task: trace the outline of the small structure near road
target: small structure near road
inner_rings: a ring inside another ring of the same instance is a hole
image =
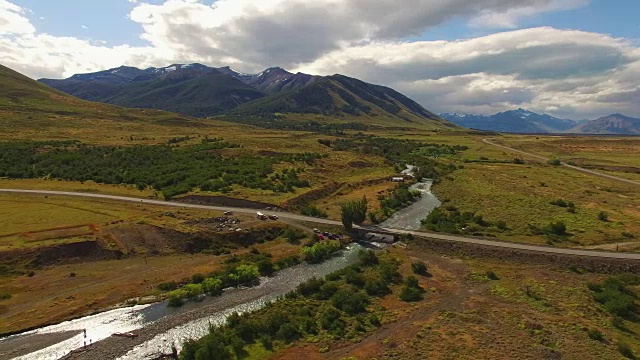
[[[394,182],[404,182],[405,180],[405,178],[403,177],[392,177],[391,181]]]
[[[354,229],[353,231],[356,238],[357,239],[362,241],[380,243],[391,244],[395,243],[398,239],[398,235],[387,232],[383,230],[376,230],[374,231],[366,229]]]

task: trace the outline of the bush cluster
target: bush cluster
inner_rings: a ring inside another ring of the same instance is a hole
[[[167,282],[159,284],[158,288],[163,291],[167,292],[168,306],[174,307],[183,305],[184,300],[193,300],[204,294],[215,296],[221,295],[224,288],[242,285],[252,285],[257,283],[259,276],[271,276],[275,271],[298,264],[301,261],[296,257],[291,257],[283,259],[274,264],[269,253],[260,253],[257,249],[242,257],[236,256],[232,256],[225,260],[225,268],[221,271],[213,272],[207,275],[199,274],[194,274],[187,282],[180,285],[174,282]]]
[[[636,295],[628,286],[640,285],[640,276],[629,274],[623,274],[616,276],[610,277],[606,279],[601,283],[592,283],[588,284],[589,289],[593,292],[593,298],[599,303],[609,312],[616,317],[627,318],[633,317],[638,310],[636,302]]]
[[[455,207],[451,206],[435,208],[422,222],[423,226],[432,231],[440,232],[444,232],[456,234],[469,233],[475,235],[482,235],[481,231],[486,230],[494,226],[503,232],[507,227],[506,222],[500,220],[494,224],[484,219],[483,216],[474,212],[461,212]]]
[[[304,260],[310,263],[316,263],[321,262],[329,258],[334,253],[342,248],[342,246],[340,242],[336,240],[330,240],[328,241],[315,243],[311,246],[304,246],[301,250]]]
[[[368,308],[373,296],[384,296],[388,292],[382,291],[371,293],[365,289],[375,283],[378,287],[388,289],[391,282],[397,280],[396,275],[388,276],[387,272],[397,273],[398,264],[392,260],[380,259],[376,254],[361,255],[361,261],[357,264],[329,275],[326,280],[314,279],[300,285],[297,290],[289,294],[282,300],[254,313],[241,315],[232,314],[221,328],[212,328],[209,334],[199,340],[186,342],[179,357],[184,360],[201,359],[235,359],[246,355],[246,346],[257,343],[268,350],[291,343],[303,338],[329,337],[339,339],[353,339],[380,326],[380,318]]]

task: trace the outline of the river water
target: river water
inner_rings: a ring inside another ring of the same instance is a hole
[[[423,179],[422,181],[415,184],[410,187],[410,190],[420,191],[421,197],[415,202],[409,206],[395,213],[388,219],[384,222],[380,224],[381,227],[388,228],[406,230],[419,230],[421,227],[421,221],[432,211],[441,205],[441,203],[436,196],[432,193],[431,188],[433,182],[429,179]]]
[[[320,264],[302,264],[280,271],[270,278],[262,278],[259,286],[247,289],[231,289],[226,291],[219,297],[207,297],[201,302],[189,303],[180,308],[168,308],[164,302],[113,310],[42,328],[1,339],[0,346],[15,343],[28,343],[32,340],[48,335],[65,333],[65,340],[26,355],[13,358],[17,360],[53,360],[61,358],[72,351],[107,338],[117,332],[129,332],[143,328],[153,328],[156,323],[175,324],[128,351],[117,359],[124,360],[152,359],[160,353],[170,353],[173,344],[179,349],[186,340],[199,338],[207,334],[209,327],[224,323],[227,317],[234,312],[241,313],[255,311],[293,290],[300,284],[314,277],[322,277],[357,262],[357,253],[364,247],[354,244],[341,251],[333,258]],[[423,219],[434,209],[442,204],[431,191],[432,180],[424,179],[409,188],[421,192],[421,197],[413,204],[397,212],[382,224],[381,227],[408,230],[419,230]],[[217,304],[231,304],[223,310],[207,313],[206,307]],[[180,321],[187,314],[200,310],[204,312],[192,320]],[[411,174],[413,167],[408,167],[407,173]]]

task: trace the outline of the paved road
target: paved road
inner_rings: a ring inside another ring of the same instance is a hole
[[[640,182],[607,174],[576,166],[561,162],[561,165],[571,169],[586,173],[593,175],[627,183],[636,185],[640,185]],[[529,157],[536,158],[544,161],[548,161],[550,159],[545,157],[527,152],[509,147],[504,145],[498,144],[494,142],[489,139],[483,139],[484,143],[511,151],[519,153],[525,155]]]
[[[371,226],[364,229],[377,230],[399,235],[411,234],[418,237],[481,245],[491,247],[530,251],[534,252],[576,256],[598,258],[640,260],[640,253],[609,252],[589,250],[570,249],[496,241],[474,238],[440,234],[392,229]],[[70,196],[120,201],[127,202],[172,207],[202,209],[206,210],[233,211],[238,213],[255,214],[257,210],[253,209],[202,205],[156,200],[90,193],[83,193],[59,191],[8,189],[0,189],[0,193],[11,193],[56,196]],[[260,211],[267,215],[275,214],[284,219],[295,220],[327,225],[341,225],[340,221],[329,220],[282,212]]]

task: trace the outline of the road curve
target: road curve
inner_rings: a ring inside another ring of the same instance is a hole
[[[640,253],[610,252],[591,250],[570,249],[499,241],[423,232],[384,228],[373,226],[358,227],[374,231],[378,230],[397,235],[404,235],[411,234],[417,237],[427,238],[499,248],[553,254],[584,257],[610,259],[640,260]],[[8,193],[61,196],[69,196],[111,200],[134,203],[173,207],[223,211],[232,211],[240,213],[255,214],[257,210],[255,209],[214,206],[192,204],[158,200],[137,198],[103,194],[40,190],[6,189],[0,189],[0,193]],[[292,213],[280,212],[260,211],[267,215],[275,214],[284,219],[303,221],[319,224],[342,226],[341,222],[333,220],[310,217]]]
[[[576,166],[561,162],[561,165],[574,170],[593,175],[610,179],[631,184],[636,185],[640,185],[640,182],[607,174]],[[483,143],[508,150],[514,152],[522,154],[526,156],[539,159],[540,160],[547,161],[550,159],[545,157],[516,149],[503,145],[492,142],[491,139],[483,139]]]

